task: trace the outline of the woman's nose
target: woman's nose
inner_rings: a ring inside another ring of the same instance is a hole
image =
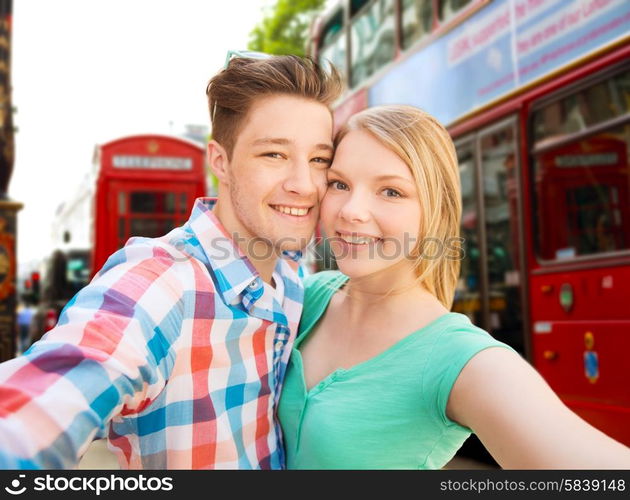
[[[365,222],[369,220],[369,209],[367,201],[364,197],[359,194],[353,193],[342,207],[339,216],[343,219],[349,222]]]

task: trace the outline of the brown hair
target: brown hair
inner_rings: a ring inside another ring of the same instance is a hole
[[[212,78],[208,84],[206,91],[209,107],[213,138],[225,148],[229,158],[232,154],[239,128],[255,100],[263,96],[278,94],[287,94],[315,100],[329,107],[340,94],[342,86],[339,74],[331,65],[331,73],[326,73],[320,65],[310,58],[287,55],[285,56],[272,56],[265,59],[235,58],[230,61],[227,67]]]
[[[420,239],[412,253],[416,275],[416,283],[421,284],[447,308],[451,308],[460,269],[460,259],[445,255],[440,250],[439,246],[460,236],[460,224],[462,210],[460,176],[455,148],[448,132],[434,117],[414,106],[391,105],[369,108],[351,117],[335,136],[335,148],[349,131],[360,130],[368,132],[383,145],[398,155],[408,166],[415,180],[421,209]],[[438,256],[438,258],[425,258],[424,253]]]

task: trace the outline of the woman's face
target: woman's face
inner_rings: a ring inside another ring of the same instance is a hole
[[[410,271],[413,263],[405,257],[416,247],[420,223],[420,205],[414,179],[407,165],[394,153],[365,131],[351,131],[341,141],[336,151],[333,163],[328,171],[328,188],[321,205],[321,220],[341,272],[352,278],[371,275],[385,270],[398,263],[404,272]]]

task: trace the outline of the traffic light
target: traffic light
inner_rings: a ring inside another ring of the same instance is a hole
[[[32,295],[33,304],[38,304],[40,300],[40,273],[35,271],[31,273]]]

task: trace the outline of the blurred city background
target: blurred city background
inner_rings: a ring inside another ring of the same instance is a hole
[[[205,162],[205,145],[211,136],[205,92],[208,79],[222,67],[228,50],[248,49],[277,54],[306,54],[339,68],[346,90],[334,107],[336,127],[367,106],[394,103],[411,104],[429,111],[446,125],[455,140],[460,168],[464,209],[462,227],[466,253],[453,309],[521,352],[573,411],[615,438],[630,446],[630,166],[630,2],[623,0],[237,0],[231,2],[143,0],[76,0],[15,2],[0,0],[0,301],[0,358],[18,355],[55,325],[63,306],[130,236],[160,236],[186,220],[195,197],[215,194],[216,187]],[[453,467],[494,466],[478,441],[472,437],[460,454],[481,462],[455,461]],[[106,468],[117,464],[99,442],[83,461],[83,468]],[[309,264],[314,272],[330,264],[311,255]]]

